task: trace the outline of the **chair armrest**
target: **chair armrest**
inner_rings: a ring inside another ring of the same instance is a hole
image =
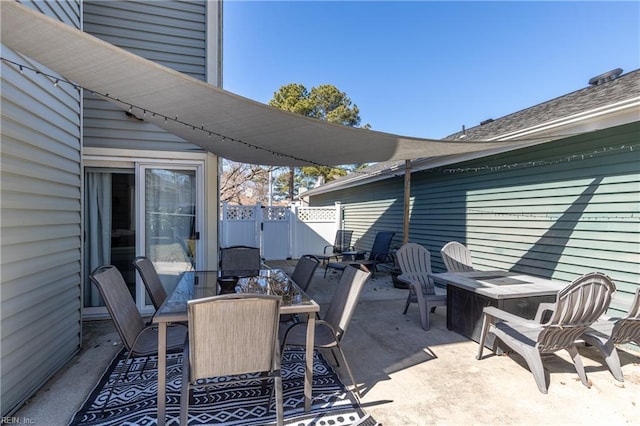
[[[384,263],[393,261],[393,258],[390,253],[380,253],[374,257],[374,261],[380,263]]]
[[[323,251],[324,254],[327,254],[327,248],[332,248],[335,246],[333,245],[325,245]],[[332,251],[333,253],[333,250]]]
[[[317,319],[315,323],[317,327],[318,326],[321,326],[326,327],[330,329],[334,338],[337,341],[340,334],[342,334],[342,330],[336,330],[330,323],[326,321],[321,319]]]
[[[547,302],[548,303],[540,303],[537,310],[534,321],[538,323],[542,323],[543,319],[543,315],[547,312],[553,312],[555,309],[555,303],[551,303]]]
[[[260,266],[261,269],[269,270],[273,269],[270,266],[264,263],[264,259],[261,259]]]
[[[511,322],[525,327],[534,328],[539,328],[540,324],[533,320],[529,320],[494,307],[490,306],[483,309],[483,313],[488,316],[497,319],[504,321]]]
[[[316,327],[321,326],[329,328],[331,332],[334,339],[338,340],[338,336],[342,332],[339,330],[336,331],[331,324],[326,321],[319,318],[319,315],[316,311],[316,318],[315,325]],[[290,332],[295,328],[301,326],[307,326],[307,322],[299,322],[292,325],[288,327],[286,331],[282,337],[281,346],[281,350],[283,350],[287,342],[288,337]]]
[[[422,273],[415,273],[413,274],[402,274],[397,276],[397,280],[398,279],[408,284],[412,282],[415,279],[419,279],[419,277],[424,277],[426,281],[431,279],[432,278],[428,275],[430,274]]]
[[[397,277],[398,281],[399,280],[406,284],[411,284],[411,280],[409,275],[403,274],[399,275]]]
[[[343,261],[345,256],[352,257],[354,261],[364,259],[365,255],[366,255],[367,251],[354,249],[354,250],[345,251],[341,252],[341,256],[343,257]]]

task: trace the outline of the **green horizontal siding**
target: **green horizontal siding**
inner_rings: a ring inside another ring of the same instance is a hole
[[[640,131],[640,122],[572,137],[537,146],[435,169],[412,172],[409,240],[423,245],[431,251],[434,272],[445,270],[438,251],[447,241],[457,240],[467,245],[472,252],[474,264],[478,269],[507,269],[568,282],[587,272],[598,270],[611,276],[619,289],[612,304],[612,310],[623,311],[630,304],[633,292],[640,283]],[[340,201],[344,206],[345,227],[366,236],[383,229],[396,230],[398,241],[402,240],[403,202],[403,176],[311,197],[311,205],[322,205]]]

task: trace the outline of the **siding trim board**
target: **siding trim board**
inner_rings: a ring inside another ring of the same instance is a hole
[[[543,146],[533,147],[450,165],[446,167],[412,172],[409,241],[421,244],[431,251],[434,272],[445,270],[438,251],[447,241],[457,240],[469,246],[478,269],[508,269],[568,282],[591,270],[599,270],[614,278],[618,291],[611,307],[614,314],[623,313],[630,302],[636,287],[640,285],[640,171],[637,166],[640,159],[640,121],[553,142]],[[367,241],[379,230],[387,229],[396,231],[396,247],[402,239],[403,203],[403,177],[399,176],[371,183],[311,196],[309,205],[320,206],[341,202],[344,209],[345,227],[354,230],[354,241]]]

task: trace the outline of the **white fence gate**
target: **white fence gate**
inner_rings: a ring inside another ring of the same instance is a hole
[[[262,212],[262,223],[261,252],[264,259],[269,260],[286,259],[292,257],[290,248],[291,236],[291,212],[289,208],[277,206],[264,206],[260,209]]]
[[[296,259],[305,254],[315,254],[322,253],[325,245],[333,244],[336,232],[342,226],[342,210],[339,202],[334,207],[295,207],[291,209],[287,207],[254,205],[248,206],[229,205],[224,202],[221,216],[220,229],[221,247],[240,245],[260,247],[262,256],[265,260],[277,260],[291,258]]]

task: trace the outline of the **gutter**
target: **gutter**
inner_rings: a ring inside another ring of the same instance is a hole
[[[634,114],[635,111],[635,117],[629,117],[629,121],[624,121],[617,124],[624,124],[630,122],[636,121],[640,119],[640,96],[605,106],[600,107],[537,125],[524,129],[498,136],[489,139],[489,141],[506,140],[510,140],[529,137],[534,134],[545,133],[552,133],[553,130],[566,126],[581,124],[585,122],[592,122],[607,116]],[[601,128],[593,128],[589,130],[600,130],[610,127],[614,127],[609,125]],[[583,133],[582,131],[577,133]]]

